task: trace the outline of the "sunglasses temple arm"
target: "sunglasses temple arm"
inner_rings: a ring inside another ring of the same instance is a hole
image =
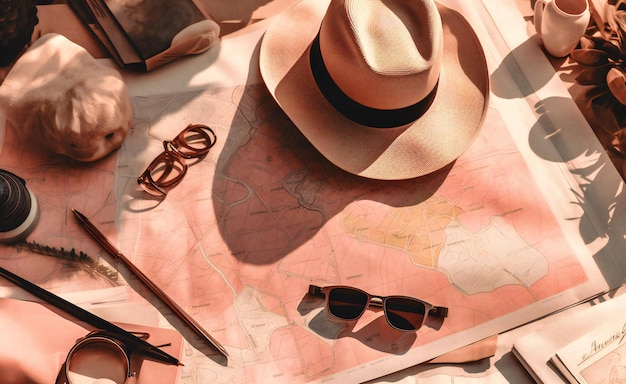
[[[325,295],[321,288],[321,287],[314,285],[309,285],[308,293],[310,296],[319,297],[325,297]]]
[[[446,307],[437,307],[433,306],[429,311],[429,314],[433,316],[442,317],[444,318],[448,316],[448,308]]]

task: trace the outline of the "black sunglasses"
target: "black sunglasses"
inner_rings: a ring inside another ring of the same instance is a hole
[[[373,295],[356,288],[345,286],[333,286],[321,287],[310,284],[308,292],[310,296],[325,297],[327,311],[333,317],[341,320],[350,321],[359,319],[369,306],[383,308],[387,323],[395,329],[403,331],[415,331],[423,325],[429,315],[444,318],[448,316],[448,307],[437,307],[418,299],[405,296],[381,296]]]

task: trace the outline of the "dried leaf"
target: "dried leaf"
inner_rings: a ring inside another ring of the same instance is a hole
[[[613,150],[614,150],[621,155],[624,156],[626,155],[626,130],[623,128],[618,130],[613,134],[611,142],[611,146]]]
[[[607,93],[611,93],[609,92],[608,87],[604,87],[601,86],[597,87],[592,87],[586,89],[584,93],[584,97],[591,103],[598,103],[602,104],[605,97]]]
[[[593,103],[589,106],[591,106],[593,113],[593,115],[598,124],[598,128],[609,134],[612,134],[621,128],[613,112],[612,104],[608,103]]]
[[[608,87],[611,92],[615,97],[621,104],[626,105],[626,76],[623,71],[617,68],[611,68],[608,72],[606,76],[606,80]]]
[[[616,32],[619,30],[617,23],[615,20],[615,13],[616,11],[614,7],[608,7],[608,16],[606,21],[611,31]]]
[[[611,68],[611,66],[605,66],[585,67],[581,72],[576,78],[577,82],[582,85],[599,85],[604,83],[606,79],[606,74]]]
[[[622,52],[623,52],[626,47],[626,11],[623,6],[625,4],[621,1],[619,1],[612,6],[607,7],[607,16],[608,16],[606,21],[608,25],[610,30],[616,41],[615,42]],[[613,38],[609,38],[610,41]]]
[[[592,36],[588,35],[583,35],[580,40],[580,45],[581,49],[591,49],[596,48],[595,41],[594,41]]]
[[[597,45],[596,48],[605,52],[609,55],[609,57],[615,61],[619,61],[619,60],[623,59],[623,54],[621,49],[611,41],[602,40],[602,42]]]
[[[617,11],[619,12],[615,12],[613,19],[615,21],[615,25],[613,29],[617,35],[617,39],[619,47],[620,47],[622,52],[624,52],[626,41],[626,12],[622,11]]]
[[[581,64],[591,66],[596,66],[610,63],[609,62],[609,55],[604,51],[597,49],[575,49],[570,53],[570,57],[575,61]]]
[[[610,58],[617,61],[623,57],[622,51],[620,49],[616,44],[611,41],[598,36],[591,36],[587,35],[580,39],[581,47],[583,49],[595,49],[603,51],[608,54]]]
[[[614,15],[614,19],[618,29],[622,31],[626,30],[626,11],[621,10],[617,10]]]

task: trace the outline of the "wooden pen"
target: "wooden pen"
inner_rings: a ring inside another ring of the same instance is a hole
[[[114,257],[121,261],[128,268],[166,305],[198,335],[207,341],[219,351],[224,357],[228,357],[227,350],[216,340],[196,321],[188,314],[162,290],[145,275],[108,240],[101,231],[96,228],[88,219],[85,215],[74,209],[72,209],[73,214],[86,231],[103,247]]]

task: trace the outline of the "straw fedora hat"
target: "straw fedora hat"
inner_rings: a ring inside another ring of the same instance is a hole
[[[303,0],[277,17],[269,26],[262,40],[260,50],[260,71],[266,86],[284,112],[317,150],[330,161],[346,171],[368,178],[391,180],[408,179],[428,174],[451,163],[468,148],[482,124],[488,103],[489,77],[483,50],[473,30],[459,13],[431,0]]]

